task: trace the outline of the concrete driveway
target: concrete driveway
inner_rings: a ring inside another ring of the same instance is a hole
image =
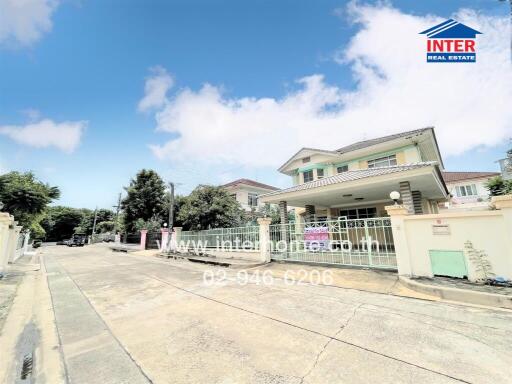
[[[81,248],[47,247],[41,251],[46,268],[68,380],[74,383],[283,383],[508,383],[512,364],[512,316],[510,312],[463,306],[332,287],[285,283],[282,279],[267,279],[266,283],[254,281],[242,285],[237,271],[180,261],[170,261],[113,252],[100,245]],[[206,284],[203,279],[204,271],[218,274],[215,285]]]

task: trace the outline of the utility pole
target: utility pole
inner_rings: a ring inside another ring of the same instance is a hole
[[[95,234],[95,230],[97,221],[97,207],[96,205],[95,211],[93,225],[92,231],[92,235],[94,235]]]
[[[174,215],[174,184],[173,182],[169,182],[169,191],[170,195],[169,202],[169,207],[168,228],[169,231],[168,234],[166,249],[170,251],[170,243],[172,234]]]
[[[118,234],[117,233],[117,228],[118,218],[121,201],[121,193],[119,193],[118,200],[118,201],[117,205],[114,205],[113,208],[116,208],[116,211],[114,225],[114,235]]]

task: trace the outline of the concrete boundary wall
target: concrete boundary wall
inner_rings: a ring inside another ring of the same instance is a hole
[[[494,197],[492,203],[496,209],[487,211],[449,212],[445,211],[439,214],[417,215],[410,215],[406,208],[398,205],[386,207],[392,222],[392,227],[396,250],[399,275],[433,277],[430,251],[462,251],[468,274],[468,279],[474,281],[483,278],[475,263],[471,261],[465,249],[465,243],[470,240],[475,249],[485,252],[487,260],[491,263],[493,273],[497,276],[512,279],[512,195]]]
[[[14,261],[23,254],[23,247],[20,252],[17,248],[18,240],[22,227],[17,225],[17,223],[14,219],[14,217],[5,212],[0,212],[0,276],[5,275],[8,263]]]

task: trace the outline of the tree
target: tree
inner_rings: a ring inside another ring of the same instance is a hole
[[[256,212],[256,217],[267,217],[272,219],[271,224],[278,224],[281,222],[280,215],[280,211],[278,207],[274,205],[269,204],[265,204],[264,206],[258,208]],[[287,211],[288,222],[295,222],[295,213],[292,211]],[[253,223],[257,220],[253,217],[252,221]]]
[[[46,214],[41,222],[42,226],[46,232],[46,241],[57,241],[70,238],[75,232],[75,228],[79,227],[83,219],[84,212],[82,210],[68,207],[58,206],[48,208]]]
[[[502,176],[498,176],[488,180],[488,181],[485,185],[486,189],[488,189],[491,196],[496,196],[508,194],[512,194],[512,180],[503,180]]]
[[[124,213],[124,223],[126,232],[134,232],[136,229],[136,223],[139,218],[145,222],[151,220],[163,223],[164,218],[163,213],[167,210],[165,185],[162,179],[155,171],[143,169],[137,173],[135,178],[130,181],[130,185],[125,188],[127,195],[121,202],[121,207]]]
[[[53,187],[36,179],[32,172],[21,173],[17,172],[11,172],[0,176],[0,200],[4,205],[3,210],[12,214],[19,224],[27,231],[33,224],[36,228],[48,204],[61,196],[58,187]]]
[[[112,232],[114,229],[114,221],[102,221],[101,223],[97,224],[96,229],[96,233],[101,233]]]
[[[178,212],[178,220],[185,230],[201,230],[213,228],[233,227],[243,225],[244,213],[238,202],[229,195],[229,193],[220,187],[213,186],[201,185],[194,189],[190,195],[182,198],[181,205]]]

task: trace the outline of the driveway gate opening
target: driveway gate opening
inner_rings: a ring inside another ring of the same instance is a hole
[[[311,222],[294,222],[286,224],[275,224],[270,226],[271,252],[271,257],[275,260],[344,265],[369,267],[376,268],[397,269],[396,256],[392,233],[391,222],[388,218],[352,219],[341,217],[336,220]]]

